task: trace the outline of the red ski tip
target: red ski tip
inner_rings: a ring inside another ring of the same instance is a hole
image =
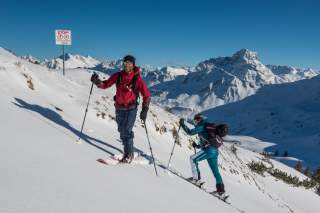
[[[107,164],[107,162],[105,160],[101,159],[97,159],[98,162],[105,164]]]

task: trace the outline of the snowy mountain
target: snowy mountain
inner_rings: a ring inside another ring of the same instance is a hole
[[[276,143],[268,145],[265,150],[274,152],[277,151],[282,155],[286,150],[290,156],[302,160],[304,165],[314,169],[320,166],[320,158],[319,154],[320,148],[320,128],[318,124],[320,123],[320,75],[311,79],[299,81],[292,83],[277,85],[269,85],[259,90],[255,95],[244,99],[238,102],[229,104],[212,109],[205,112],[208,116],[214,118],[218,122],[223,122],[228,123],[233,134],[253,136],[262,140]],[[292,161],[285,159],[289,165],[293,166],[297,163],[294,158],[292,163]]]
[[[158,68],[154,70],[150,71],[150,70],[144,74],[144,78],[148,85],[148,86],[152,86],[163,83],[169,81],[175,80],[178,76],[184,76],[188,74],[190,72],[188,68],[173,67],[167,66],[166,67]]]
[[[219,72],[223,71],[226,76],[227,81],[223,82],[224,86],[217,93],[215,98],[205,93],[206,97],[205,100],[199,100],[204,105],[195,110],[193,106],[187,103],[191,100],[203,98],[182,94],[174,94],[175,98],[167,100],[166,96],[167,92],[166,89],[167,85],[154,88],[156,94],[163,93],[157,101],[160,105],[168,107],[173,111],[180,109],[176,112],[184,111],[187,112],[191,110],[197,111],[220,105],[226,103],[237,101],[249,95],[254,94],[257,89],[266,84],[283,83],[287,83],[313,77],[319,74],[320,70],[294,68],[289,66],[263,65],[259,60],[257,54],[246,49],[242,49],[236,53],[231,57],[226,57],[214,58],[201,62],[195,67],[174,67],[170,66],[156,67],[149,65],[138,65],[141,69],[141,74],[149,86],[153,86],[161,84],[165,82],[178,80],[172,83],[172,87],[176,87],[175,84],[181,84],[180,80],[175,79],[178,77],[186,76],[190,73],[195,72],[190,78],[206,78],[205,76],[216,70],[213,74],[214,76],[211,83],[206,83],[200,92],[212,87],[212,83],[219,86]],[[122,69],[122,59],[112,60],[104,60],[100,61],[90,56],[86,56],[66,54],[66,63],[65,65],[67,69],[86,68],[90,68],[94,70],[102,72],[109,75]],[[30,62],[44,65],[51,69],[61,69],[63,56],[50,60],[41,61],[29,55],[21,57]],[[237,91],[233,91],[231,83],[240,89]],[[228,75],[235,77],[233,80]],[[193,85],[187,86],[193,89]],[[237,93],[231,96],[230,93]],[[221,96],[224,96],[221,101]]]
[[[320,70],[314,70],[309,68],[307,69],[302,69],[289,66],[281,66],[271,65],[267,65],[268,68],[275,74],[279,77],[281,78],[282,82],[292,82],[300,80],[305,79],[311,78],[320,74]]]
[[[118,70],[122,69],[122,59],[117,59],[119,60],[106,60],[100,63],[93,67],[91,68],[94,70],[102,72],[109,75],[113,74],[115,72],[120,71]]]
[[[159,177],[155,177],[153,165],[131,165],[107,166],[97,163],[96,158],[102,158],[121,153],[122,148],[116,126],[113,99],[114,87],[108,90],[101,90],[94,88],[90,103],[81,144],[76,143],[87,102],[91,84],[89,80],[92,70],[77,69],[69,70],[64,77],[60,72],[48,72],[47,68],[23,60],[0,48],[0,114],[3,121],[0,125],[1,132],[0,149],[0,170],[3,171],[0,183],[0,212],[16,213],[21,212],[117,212],[210,212],[215,211],[223,213],[243,212],[250,213],[262,212],[268,213],[272,212],[276,213],[297,212],[312,213],[320,207],[320,197],[314,193],[314,188],[295,187],[266,172],[262,176],[252,171],[248,165],[251,161],[256,161],[294,176],[301,180],[307,179],[304,175],[276,161],[267,159],[259,154],[242,148],[232,143],[226,143],[220,150],[220,168],[227,190],[231,195],[230,199],[231,206],[222,202],[164,169],[173,145],[173,130],[178,128],[177,124],[178,118],[153,104],[151,104],[147,122],[147,126],[154,154],[157,160]],[[181,147],[177,145],[170,166],[185,176],[190,176],[189,157],[194,152],[189,147],[189,138],[180,131]],[[148,159],[150,155],[146,133],[138,119],[134,128],[136,149]],[[200,166],[206,189],[211,192],[215,187],[215,183],[206,163],[201,163]],[[234,136],[239,142],[248,142],[248,137]]]
[[[90,68],[93,70],[99,71],[106,74],[110,75],[123,69],[122,64],[123,66],[123,62],[122,59],[119,59],[115,60],[105,60],[98,64],[94,67]],[[154,72],[152,71],[156,69],[155,68],[149,65],[138,65],[140,68],[141,74],[143,77],[147,75],[150,72]]]
[[[112,60],[105,60],[99,61],[95,59],[90,56],[83,56],[79,55],[65,54],[65,65],[66,69],[87,68],[104,73],[110,75],[122,69],[122,65],[123,63],[122,59]],[[175,77],[188,74],[190,68],[184,67],[172,67],[168,66],[162,67],[156,67],[149,65],[139,65],[142,76],[150,87],[151,86],[175,79]],[[51,60],[47,60],[41,61],[36,59],[29,55],[27,56],[22,56],[22,58],[30,62],[43,65],[51,69],[62,69],[63,56]]]
[[[65,67],[66,69],[83,68],[90,68],[94,67],[100,63],[100,61],[90,56],[86,56],[78,55],[79,54],[73,55],[68,53],[66,54],[65,55]],[[63,65],[63,55],[49,61],[48,60],[41,63],[51,69],[62,69]]]
[[[174,80],[177,76],[180,76],[188,74],[189,72],[188,68],[172,67],[168,66],[164,67],[158,67],[156,68],[150,65],[138,65],[140,68],[141,74],[148,86],[152,86],[158,84],[168,81]],[[122,70],[122,58],[117,60],[105,61],[100,63],[94,67],[91,68],[91,69],[102,72],[106,74],[110,75],[121,70]]]
[[[170,111],[183,116],[190,115],[200,111],[241,100],[256,93],[261,88],[267,85],[285,83],[300,80],[314,76],[320,73],[320,71],[314,71],[310,69],[306,70],[300,70],[290,67],[270,66],[265,66],[259,59],[256,53],[243,48],[231,57],[222,57],[206,60],[198,64],[193,71],[184,76],[179,76],[172,80],[152,87],[153,94],[156,95],[155,101],[161,106],[165,107]]]
[[[279,83],[281,80],[259,61],[256,53],[243,49],[236,53],[231,57],[222,57],[210,59],[199,63],[195,68],[195,72],[191,72],[185,76],[178,77],[174,80],[156,86],[151,89],[159,96],[156,100],[161,106],[166,106],[172,111],[182,114],[185,113],[190,114],[224,104],[237,101],[251,95],[255,94],[257,90],[265,85]]]
[[[41,62],[42,61],[30,55],[25,55],[27,56],[21,56],[21,58],[35,64],[40,64]]]

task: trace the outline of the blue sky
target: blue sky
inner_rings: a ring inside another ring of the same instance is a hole
[[[203,60],[213,57],[232,55],[236,51],[242,48],[246,48],[258,52],[262,62],[266,64],[284,64],[302,67],[320,68],[320,2],[312,0],[267,0],[240,0],[222,0],[218,1],[198,0],[191,1],[185,0],[158,1],[132,0],[110,1],[106,0],[76,1],[67,1],[1,0],[0,15],[0,46],[10,49],[19,54],[30,54],[40,58],[51,58],[61,54],[61,47],[54,45],[54,30],[62,28],[71,29],[73,34],[73,45],[67,48],[67,52],[91,55],[100,59],[104,58],[117,59],[128,53],[135,55],[139,64],[166,65],[194,65]]]

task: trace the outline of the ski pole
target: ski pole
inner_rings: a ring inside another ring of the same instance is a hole
[[[168,169],[170,165],[171,159],[172,158],[176,143],[176,138],[174,142],[174,143],[170,156],[167,166],[167,170]],[[181,126],[180,124],[177,132],[177,136],[178,138],[178,134],[180,130]]]
[[[157,177],[158,175],[155,162],[154,156],[152,150],[151,144],[149,138],[148,131],[147,130],[146,121],[143,121],[147,137],[148,141],[151,154],[153,162],[156,175]]]
[[[88,108],[92,92],[94,83],[92,83],[89,96],[88,99],[87,105],[86,108],[84,117],[81,129],[78,140],[77,141],[79,144],[82,136],[83,130],[83,128],[85,123],[86,117],[88,110]]]

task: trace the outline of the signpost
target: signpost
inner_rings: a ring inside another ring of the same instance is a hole
[[[65,45],[71,45],[71,30],[57,29],[59,30],[55,30],[55,35],[56,45],[62,45],[63,63],[63,75],[65,75]]]

